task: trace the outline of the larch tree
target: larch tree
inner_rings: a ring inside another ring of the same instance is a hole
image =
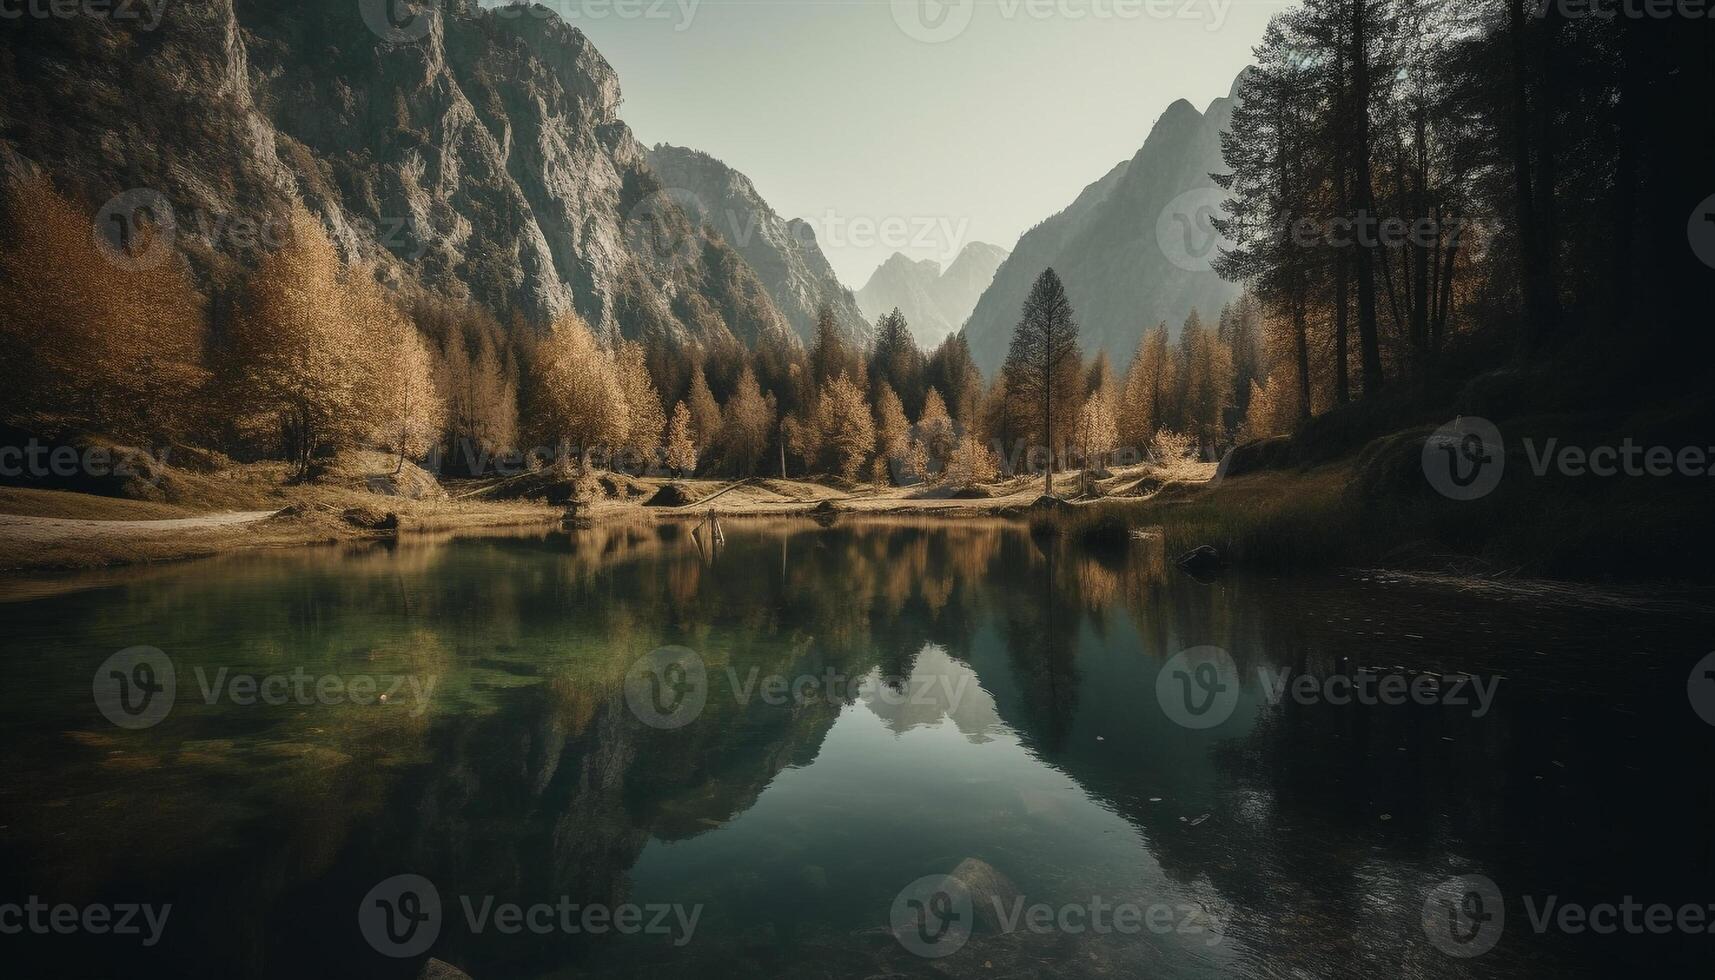
[[[721,409],[710,389],[702,366],[699,362],[693,370],[686,400],[692,418],[693,434],[698,446],[706,448],[713,445],[719,437],[722,425]]]
[[[662,449],[662,434],[667,422],[658,391],[648,368],[647,353],[643,345],[635,341],[621,340],[614,352],[616,381],[620,389],[626,421],[626,433],[621,443],[622,450],[634,458],[653,464],[657,452]]]
[[[281,449],[300,479],[309,477],[315,457],[324,450],[341,448],[366,435],[376,371],[365,344],[363,312],[356,319],[341,277],[341,262],[320,223],[300,206],[290,215],[281,247],[261,259],[240,300],[228,340],[235,373],[232,389],[255,428],[273,427]]]
[[[753,474],[773,434],[774,423],[773,410],[768,400],[764,398],[752,369],[747,363],[743,368],[733,392],[724,409],[721,439],[724,464],[738,474]]]
[[[1024,303],[1003,369],[1009,392],[1032,407],[1049,457],[1044,473],[1045,493],[1052,496],[1056,439],[1065,437],[1072,416],[1082,403],[1083,374],[1075,313],[1058,276],[1050,267],[1039,275]]]
[[[665,460],[669,469],[683,477],[695,474],[698,460],[697,448],[693,436],[693,424],[690,411],[684,401],[676,402],[667,430]]]
[[[821,431],[822,448],[837,473],[849,480],[856,479],[876,447],[875,427],[863,389],[842,373],[835,377],[822,393],[818,403],[818,426]]]
[[[6,423],[54,438],[79,430],[146,445],[163,445],[186,434],[194,424],[207,376],[204,366],[205,323],[203,299],[192,286],[179,254],[147,268],[111,260],[92,235],[89,216],[39,177],[25,177],[5,188],[4,236],[0,238],[0,338],[12,366],[0,398],[0,415]],[[149,228],[130,242],[132,249],[149,248]]]
[[[530,421],[538,438],[560,450],[571,449],[583,456],[594,450],[610,448],[623,442],[628,431],[625,395],[617,379],[617,372],[612,357],[597,341],[585,321],[573,311],[558,316],[545,336],[536,346],[531,365],[529,384]]]
[[[356,332],[363,355],[359,363],[366,376],[360,384],[361,414],[371,425],[367,438],[372,445],[390,450],[398,456],[395,473],[401,471],[407,458],[422,458],[439,444],[446,421],[446,403],[434,380],[438,369],[432,351],[415,326],[375,279],[372,268],[360,266],[347,271],[343,288],[341,313]]]
[[[955,447],[956,431],[941,395],[936,389],[930,388],[925,396],[923,409],[919,416],[915,429],[915,440],[927,462],[926,475],[938,474],[944,469]]]
[[[886,380],[879,383],[875,409],[876,422],[875,427],[877,451],[886,460],[886,465],[897,471],[908,464],[910,457],[911,430],[901,401]]]

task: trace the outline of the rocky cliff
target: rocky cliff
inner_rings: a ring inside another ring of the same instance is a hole
[[[790,329],[759,278],[728,244],[687,217],[648,165],[646,152],[620,118],[618,77],[584,35],[541,6],[482,9],[460,0],[422,7],[351,0],[202,0],[166,6],[158,26],[118,17],[8,20],[0,36],[0,80],[10,95],[0,114],[0,164],[9,172],[39,170],[96,209],[125,190],[140,190],[171,208],[176,242],[213,293],[220,293],[269,241],[295,200],[323,221],[348,259],[375,262],[384,278],[478,301],[536,324],[575,309],[603,332],[713,343],[730,335],[746,343]]]
[[[797,335],[808,344],[812,339],[819,308],[826,304],[847,336],[858,343],[867,343],[874,329],[859,310],[850,290],[842,285],[818,245],[813,228],[801,219],[782,219],[762,197],[748,177],[704,152],[661,143],[649,151],[649,162],[676,203],[695,220],[710,227],[747,261]]]

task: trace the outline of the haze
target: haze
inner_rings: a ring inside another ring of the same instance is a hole
[[[892,251],[947,262],[968,240],[987,241],[1009,249],[1026,229],[1069,204],[1078,191],[1137,150],[1155,119],[1175,99],[1186,98],[1200,110],[1227,91],[1267,21],[1287,3],[1219,0],[988,0],[949,4],[880,0],[663,0],[550,0],[549,6],[585,32],[621,75],[624,118],[644,143],[667,142],[705,150],[747,175],[781,215],[810,220],[839,276],[855,290]]]

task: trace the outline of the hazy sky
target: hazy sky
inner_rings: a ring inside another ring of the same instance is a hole
[[[586,32],[619,73],[624,100],[620,113],[646,145],[665,142],[704,150],[747,175],[780,215],[809,220],[842,281],[856,290],[893,251],[947,262],[965,241],[988,241],[1011,250],[1021,232],[1070,203],[1077,191],[1135,152],[1167,104],[1184,97],[1199,109],[1227,92],[1280,0],[668,0],[547,0],[543,3]]]

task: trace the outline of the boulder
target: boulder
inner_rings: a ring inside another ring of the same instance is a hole
[[[1000,871],[981,859],[968,856],[946,877],[970,895],[976,930],[995,934],[1003,931],[1003,915],[1010,915],[1014,904],[1023,896],[1016,885]]]
[[[472,980],[468,974],[454,966],[441,960],[432,957],[423,964],[417,975],[417,980]]]
[[[345,522],[360,529],[376,531],[396,531],[399,526],[399,519],[396,513],[365,506],[347,508],[341,515]]]
[[[684,506],[695,502],[698,497],[682,484],[676,483],[668,483],[659,488],[649,499],[644,502],[644,506],[661,507],[675,507]]]
[[[1202,577],[1215,574],[1225,567],[1226,562],[1218,551],[1210,545],[1202,545],[1180,556],[1175,562],[1178,566],[1194,576]]]

